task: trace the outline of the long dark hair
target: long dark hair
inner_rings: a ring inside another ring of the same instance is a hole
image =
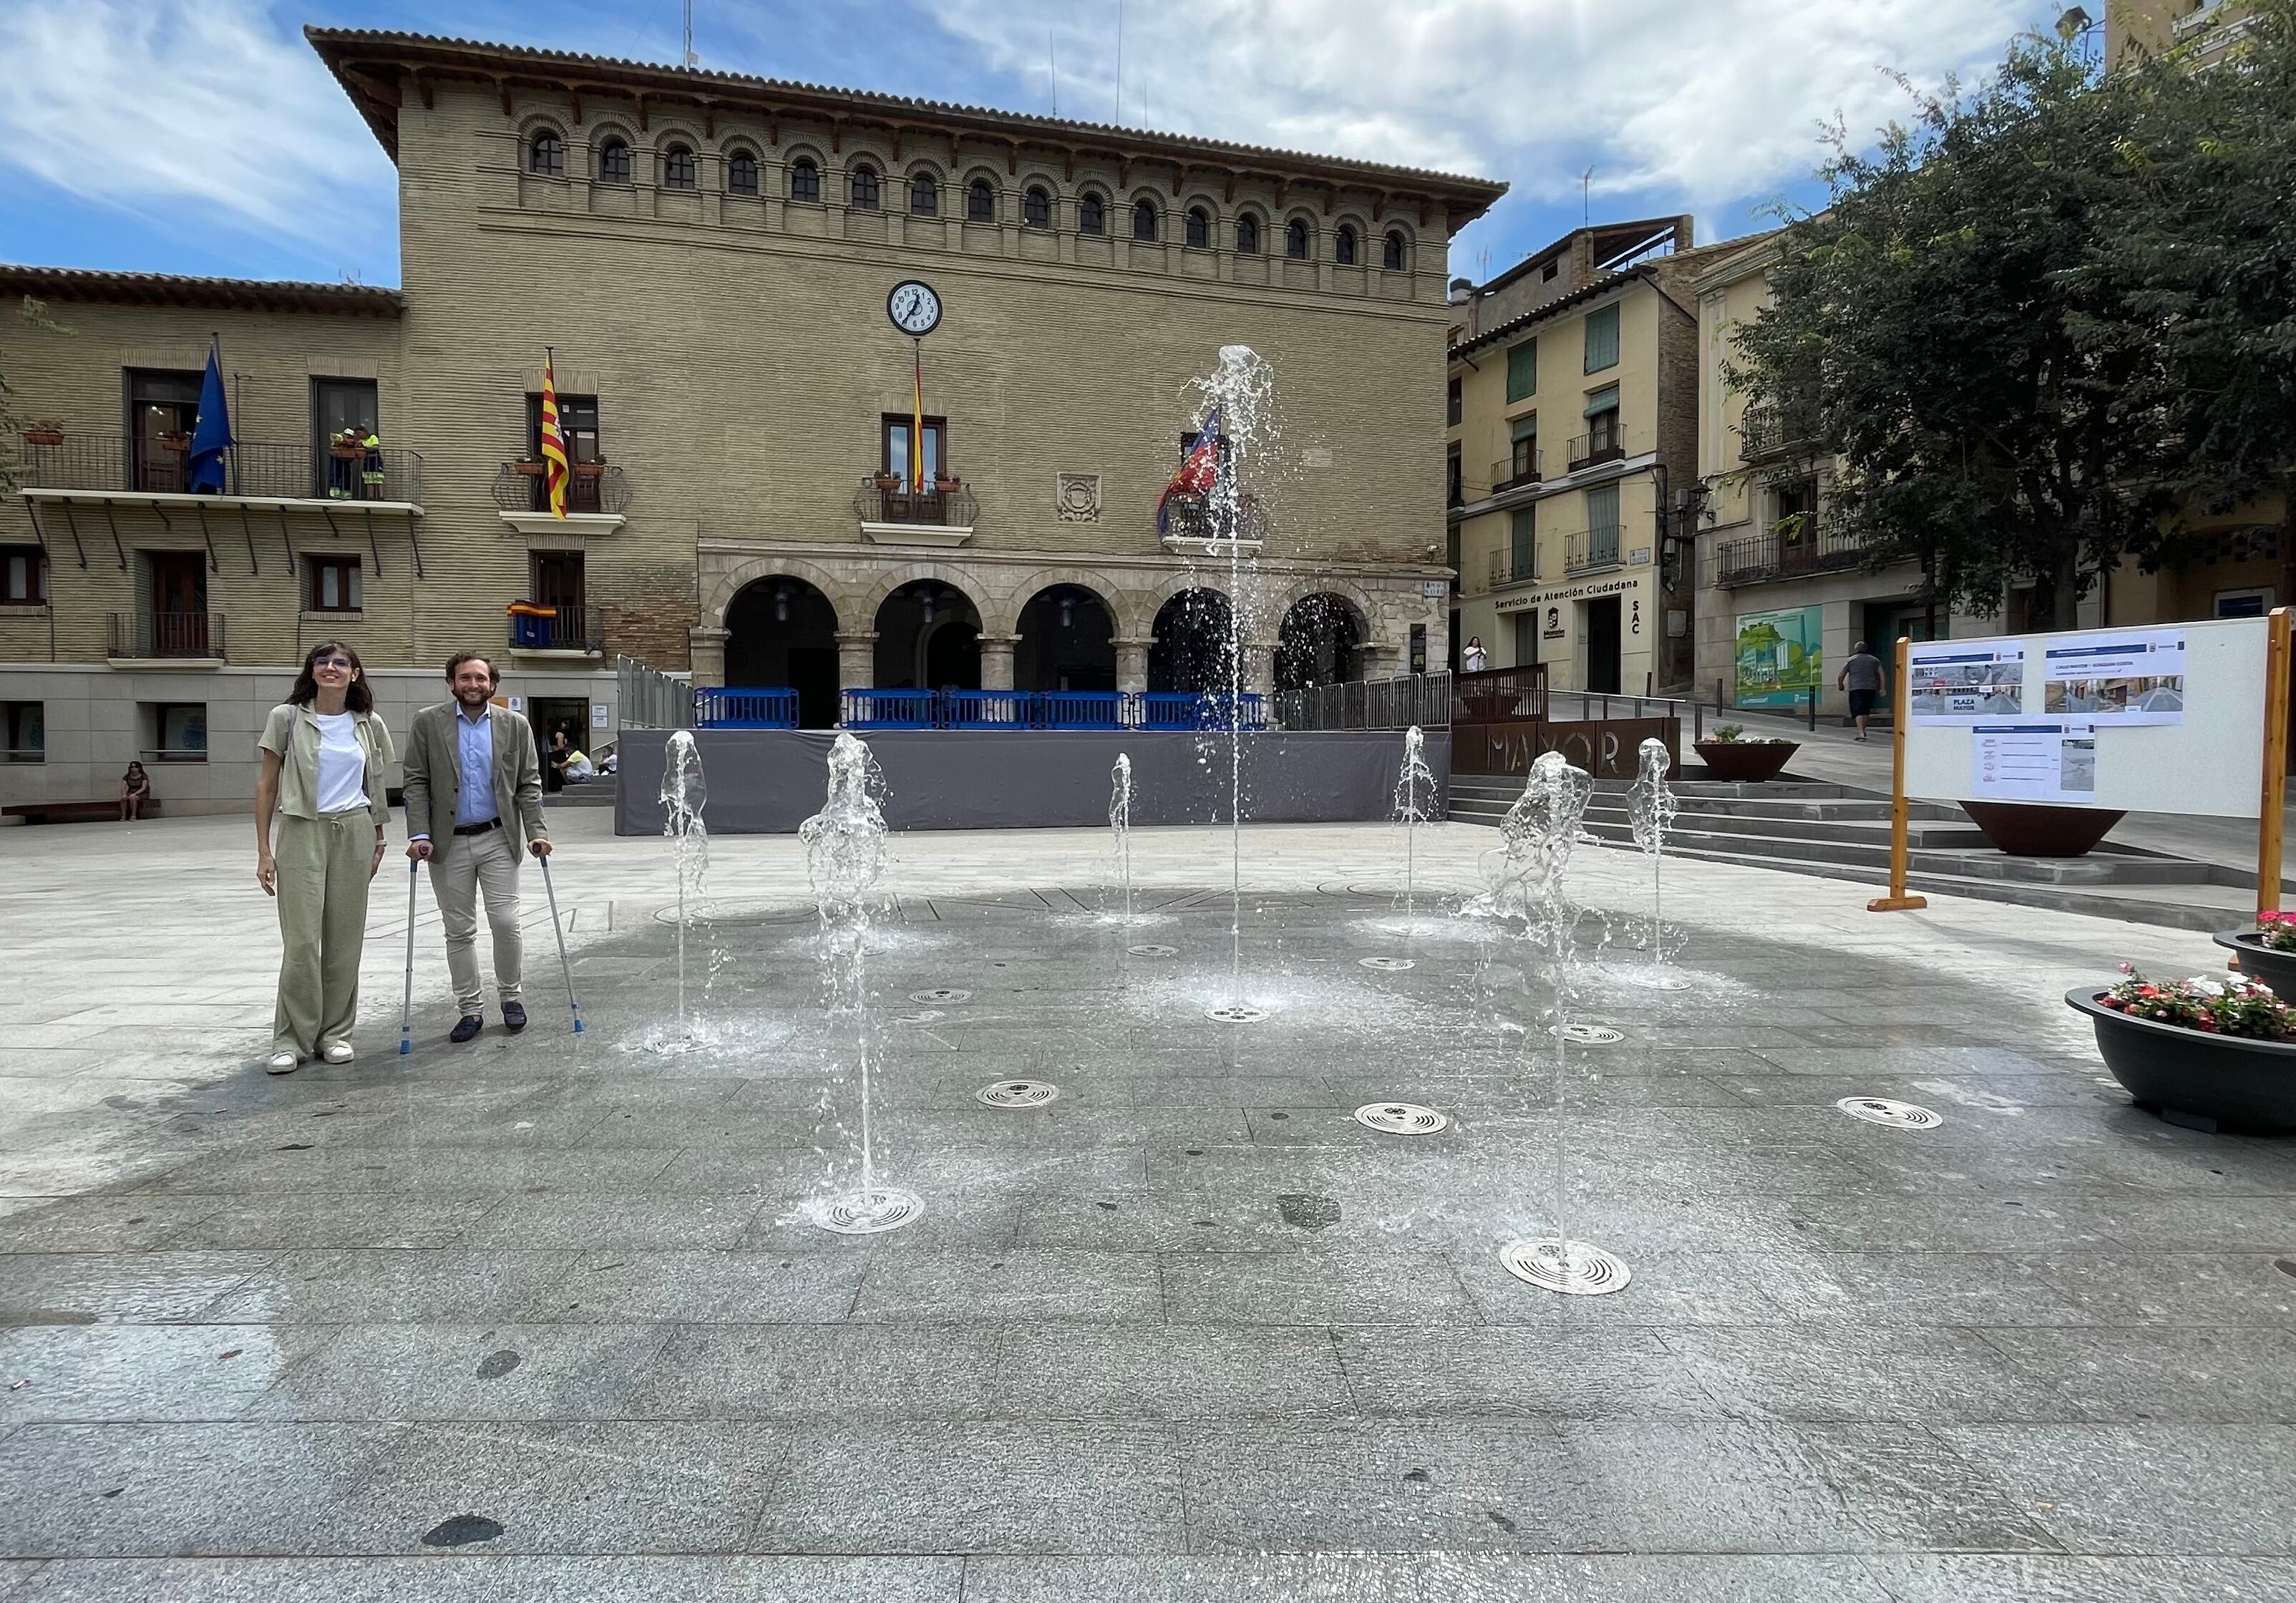
[[[356,714],[372,713],[374,700],[364,674],[363,663],[355,649],[341,642],[330,640],[316,644],[308,651],[289,697],[289,704],[308,707],[316,699],[317,687],[312,664],[320,656],[340,653],[350,661],[355,675],[347,690],[346,709]]]
[[[131,760],[123,773],[123,781],[135,776],[146,776],[142,764],[137,760]]]

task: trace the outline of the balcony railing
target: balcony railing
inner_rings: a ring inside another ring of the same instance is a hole
[[[1258,497],[1248,493],[1237,495],[1231,518],[1230,508],[1200,492],[1178,492],[1167,501],[1163,537],[1167,542],[1261,544],[1267,537],[1270,519]]]
[[[1773,534],[1724,544],[1717,551],[1715,584],[1724,587],[1855,568],[1864,562],[1866,548],[1861,536],[1822,525],[1793,539]]]
[[[1267,728],[1266,698],[1251,692],[1237,698],[1223,693],[1166,692],[1084,692],[849,689],[841,691],[841,722],[847,729],[956,729],[977,730],[1119,729],[1226,730],[1234,725],[1239,707],[1243,730]]]
[[[226,655],[226,619],[219,612],[162,612],[146,613],[111,613],[108,617],[107,657],[123,659],[223,659]]]
[[[1506,549],[1494,552],[1491,569],[1490,587],[1496,588],[1533,582],[1538,577],[1536,549]]]
[[[1491,490],[1494,495],[1513,488],[1539,483],[1542,478],[1538,451],[1533,447],[1527,446],[1507,458],[1493,463],[1490,470]]]
[[[1741,418],[1742,462],[1754,463],[1808,453],[1811,447],[1811,429],[1807,421],[1793,413],[1766,405],[1749,405]]]
[[[1614,428],[1609,430],[1595,432],[1572,438],[1568,445],[1566,458],[1569,471],[1576,472],[1591,466],[1623,460],[1626,454],[1621,434]]]
[[[579,651],[594,654],[602,652],[600,618],[595,609],[578,605],[521,601],[513,604],[509,620],[508,644],[517,650]]]
[[[226,454],[222,495],[227,497],[420,504],[422,497],[422,458],[413,451],[384,448],[338,457],[332,447],[241,441]],[[55,444],[20,443],[20,482],[25,488],[127,495],[189,494],[188,448],[116,435],[70,433]]]
[[[1620,566],[1621,528],[1611,526],[1590,529],[1570,536],[1567,541],[1564,568],[1568,575]]]
[[[629,498],[627,480],[620,467],[603,462],[574,463],[568,478],[565,509],[570,514],[622,514]],[[497,508],[505,512],[548,512],[547,483],[542,462],[532,460],[503,463],[492,487]]]
[[[910,489],[902,484],[882,488],[874,477],[863,479],[854,496],[854,511],[860,521],[869,523],[972,528],[977,521],[978,505],[973,491],[964,486]]]

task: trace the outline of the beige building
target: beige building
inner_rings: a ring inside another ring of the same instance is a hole
[[[2251,9],[2246,0],[2105,0],[2106,61],[2119,65],[2138,53],[2158,55],[2171,50],[2187,51],[2196,60],[2206,63],[2234,46],[2247,31]]]
[[[1480,639],[1491,668],[1546,663],[1551,687],[1595,692],[1671,693],[1687,685],[1691,671],[1691,581],[1681,552],[1690,532],[1680,492],[1695,478],[1697,321],[1689,282],[1711,251],[1693,251],[1688,217],[1577,230],[1482,287],[1457,286],[1448,380],[1447,476],[1458,571],[1456,639]]]
[[[1398,672],[1447,652],[1447,568],[1436,482],[1394,467],[1433,456],[1448,240],[1505,186],[1439,174],[715,73],[392,34],[310,29],[311,40],[399,168],[402,284],[396,291],[6,268],[0,290],[46,300],[56,328],[0,328],[0,365],[40,429],[17,445],[22,490],[0,503],[0,693],[11,730],[0,802],[108,796],[128,757],[155,761],[163,804],[245,806],[255,725],[308,642],[348,638],[385,683],[385,710],[432,699],[438,663],[467,645],[504,650],[511,690],[544,727],[611,728],[616,655],[713,683],[795,688],[808,724],[836,720],[842,688],[1194,689],[1225,682],[1228,562],[1206,560],[1202,510],[1183,503],[1160,530],[1154,511],[1221,346],[1251,345],[1277,374],[1282,451],[1250,486],[1244,675],[1257,687]],[[183,454],[212,335],[227,378],[238,447],[225,495],[188,495]],[[537,501],[536,413],[548,348],[576,464],[572,516],[550,518]],[[890,292],[914,280],[935,292],[940,321],[922,337],[926,474],[910,482],[913,340],[889,319]],[[372,429],[380,445],[334,449],[339,429]],[[515,623],[516,601],[553,615]]]

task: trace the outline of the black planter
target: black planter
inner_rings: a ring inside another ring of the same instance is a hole
[[[2283,999],[2296,1002],[2296,953],[2276,952],[2263,945],[2254,931],[2214,936],[2215,945],[2240,954],[2240,972],[2262,983]]]
[[[2010,855],[2067,858],[2086,855],[2125,815],[2124,811],[2038,804],[1964,800],[1960,806],[1998,849]]]
[[[2093,1018],[2099,1051],[2106,1066],[2138,1105],[2173,1124],[2208,1131],[2275,1132],[2296,1129],[2296,1044],[2226,1037],[2129,1016],[2097,1005],[2103,989],[2093,985],[2077,987],[2066,994],[2067,1004]]]
[[[1775,778],[1800,748],[1797,741],[1708,741],[1696,742],[1694,748],[1708,769],[1708,777],[1718,781],[1761,782]]]

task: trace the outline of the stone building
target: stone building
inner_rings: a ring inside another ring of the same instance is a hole
[[[464,646],[504,649],[510,683],[542,725],[611,726],[616,656],[718,683],[794,686],[808,724],[834,721],[840,687],[1190,688],[1226,680],[1227,563],[1205,561],[1200,509],[1154,515],[1222,345],[1250,345],[1276,372],[1282,446],[1250,486],[1256,581],[1241,606],[1246,678],[1257,686],[1392,673],[1444,655],[1447,577],[1434,459],[1448,240],[1505,186],[1443,174],[727,74],[398,34],[311,29],[308,36],[398,167],[401,286],[392,290],[6,268],[0,291],[46,300],[54,326],[0,330],[19,409],[55,427],[20,444],[20,491],[0,503],[0,575],[28,575],[0,608],[0,695],[12,728],[0,802],[102,794],[137,751],[206,767],[162,776],[161,797],[238,806],[252,788],[239,702],[261,711],[308,640],[339,634],[360,649],[391,707],[433,699],[438,663]],[[227,495],[183,496],[181,450],[211,342],[230,380],[239,450]],[[547,349],[576,462],[570,516],[551,518],[538,502],[537,408]],[[919,346],[889,320],[889,293],[909,280],[931,287],[943,315]],[[922,357],[926,474],[909,481],[914,363]],[[335,455],[337,427],[373,428],[376,451]],[[516,634],[505,610],[516,601],[550,609]]]

